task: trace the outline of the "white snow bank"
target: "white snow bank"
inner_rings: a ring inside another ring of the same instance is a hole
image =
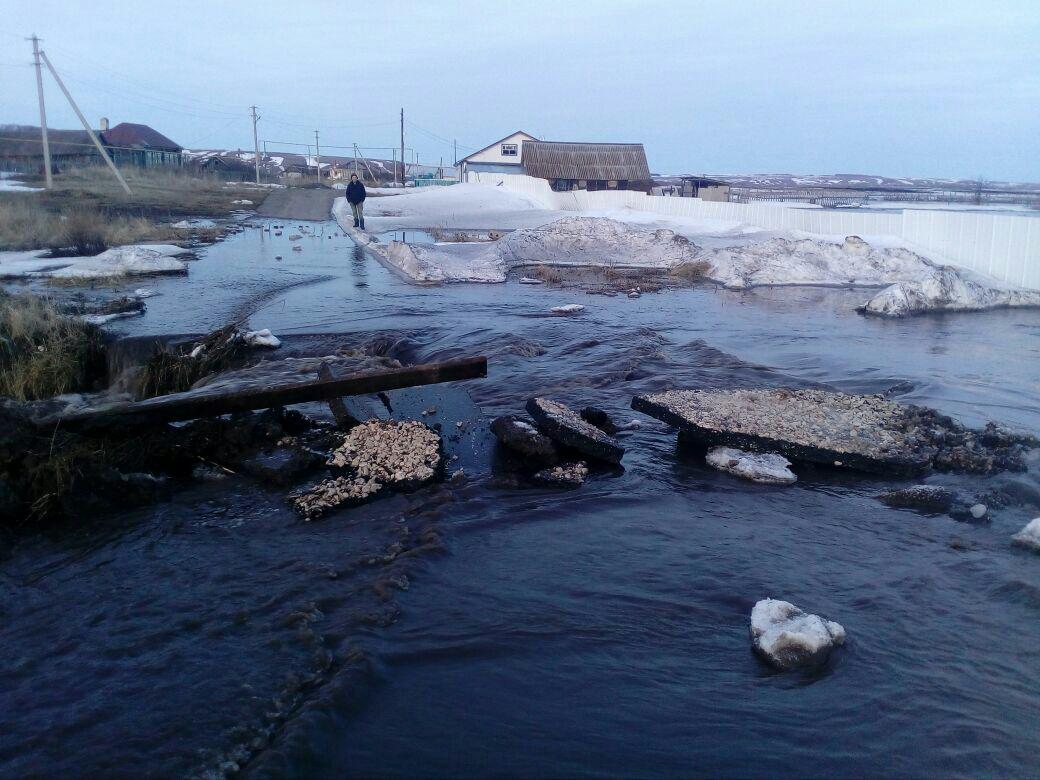
[[[94,257],[65,258],[70,264],[55,270],[43,272],[38,274],[58,279],[86,279],[115,277],[131,275],[180,274],[187,273],[187,264],[174,256],[190,253],[190,251],[173,245],[133,245],[110,249]]]
[[[1040,291],[1011,288],[994,280],[983,281],[981,277],[975,277],[969,272],[946,266],[934,267],[923,279],[898,282],[876,294],[859,309],[862,313],[886,317],[901,317],[936,311],[975,311],[1008,307],[1040,306]]]
[[[265,328],[257,331],[246,331],[243,335],[243,339],[248,346],[258,347],[277,348],[281,346],[281,342],[277,337],[272,334],[270,330]]]
[[[849,236],[841,244],[815,239],[794,240],[779,238],[741,246],[708,250],[697,258],[711,265],[705,276],[731,289],[742,289],[757,286],[799,285],[826,286],[881,286],[900,281],[916,281],[929,275],[936,266],[930,261],[904,248],[872,246],[856,236]]]
[[[43,188],[35,187],[31,187],[16,179],[9,178],[9,175],[2,175],[8,172],[0,172],[0,192],[35,192],[42,191]]]
[[[834,647],[844,643],[846,635],[844,628],[839,624],[805,612],[789,602],[767,598],[756,603],[751,613],[750,633],[755,651],[772,665],[781,670],[824,662]]]
[[[1013,535],[1012,539],[1015,544],[1026,547],[1040,553],[1040,517],[1032,519],[1019,533]]]
[[[534,200],[504,188],[465,183],[446,187],[433,187],[402,191],[389,197],[375,197],[365,201],[365,220],[372,232],[378,233],[407,228],[433,228],[500,229],[518,227],[535,227],[566,215],[564,212],[545,210]],[[341,226],[352,225],[353,219],[346,201],[337,199],[333,211]]]
[[[767,484],[792,484],[797,481],[796,475],[789,470],[790,462],[780,455],[772,453],[760,454],[727,447],[717,447],[710,450],[706,456],[707,464],[717,469],[751,481]]]

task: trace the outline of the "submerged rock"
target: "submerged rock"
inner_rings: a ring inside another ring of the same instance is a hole
[[[624,449],[618,441],[584,420],[570,408],[558,402],[542,398],[533,398],[528,401],[526,408],[533,418],[539,430],[560,444],[579,451],[592,458],[616,464],[620,462],[624,454]]]
[[[545,462],[554,463],[558,457],[556,447],[551,439],[539,432],[531,422],[514,416],[503,416],[495,419],[491,424],[490,428],[500,442],[505,446],[526,457]]]
[[[1012,538],[1014,544],[1025,547],[1034,551],[1040,553],[1040,517],[1032,519],[1019,533],[1013,535]]]
[[[342,443],[329,456],[327,463],[330,467],[346,470],[347,474],[324,481],[313,487],[289,496],[294,508],[307,519],[313,519],[336,507],[360,504],[390,489],[404,490],[413,489],[433,480],[442,467],[441,436],[421,422],[413,421],[398,422],[371,420],[352,428],[350,432],[340,437]]]
[[[834,647],[844,644],[846,634],[844,628],[839,624],[805,612],[789,602],[768,598],[756,603],[751,613],[750,633],[755,652],[774,667],[781,670],[824,663]]]
[[[751,481],[766,484],[783,485],[796,483],[797,476],[789,470],[790,462],[785,458],[774,453],[754,453],[726,447],[715,447],[706,454],[706,463],[717,469]]]
[[[578,461],[576,462],[566,463],[540,470],[533,475],[532,480],[541,484],[560,487],[580,487],[585,481],[589,472],[585,462]]]
[[[599,408],[591,406],[586,406],[579,412],[582,419],[598,428],[609,435],[612,435],[618,432],[619,428],[612,420],[607,412]]]
[[[945,514],[953,509],[958,500],[956,494],[951,490],[944,487],[921,484],[877,496],[878,500],[885,504],[894,508],[905,508],[912,509],[929,514]]]
[[[741,389],[737,390],[675,390],[634,398],[631,407],[679,428],[683,435],[700,444],[758,451],[775,451],[795,461],[806,461],[879,473],[914,474],[933,466],[940,470],[986,473],[1002,470],[1025,470],[1023,451],[1038,444],[1034,437],[1009,434],[998,442],[986,431],[972,431],[931,409],[899,404],[878,395],[864,396],[809,389]]]

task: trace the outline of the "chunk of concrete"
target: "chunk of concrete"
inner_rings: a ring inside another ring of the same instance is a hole
[[[939,486],[920,484],[903,489],[880,495],[876,498],[883,503],[894,508],[902,508],[913,509],[926,514],[945,514],[953,509],[957,500],[956,494],[950,489]]]
[[[526,407],[540,431],[561,445],[574,449],[592,458],[612,463],[620,463],[625,451],[618,441],[593,425],[585,421],[575,412],[564,404],[546,398],[531,398],[527,403]]]
[[[538,431],[534,424],[527,420],[511,415],[496,418],[491,424],[490,428],[500,442],[508,448],[524,456],[540,462],[555,463],[557,459],[557,448],[551,439]]]
[[[834,648],[844,643],[846,636],[845,629],[839,624],[805,612],[789,602],[767,598],[756,603],[751,613],[750,632],[754,651],[775,669],[786,670],[798,667],[817,665],[826,661]]]
[[[532,479],[536,482],[548,486],[573,488],[581,486],[585,481],[589,472],[585,463],[579,462],[566,463],[540,470],[533,475]]]

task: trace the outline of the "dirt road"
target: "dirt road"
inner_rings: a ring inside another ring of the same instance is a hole
[[[305,188],[294,187],[273,190],[257,210],[259,216],[291,220],[322,221],[331,219],[331,209],[334,199],[342,194],[341,191],[322,188]]]

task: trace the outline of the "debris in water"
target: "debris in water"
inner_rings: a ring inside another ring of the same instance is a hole
[[[791,459],[880,473],[913,474],[933,466],[939,470],[990,473],[1002,470],[1025,471],[1023,452],[1040,444],[1035,437],[1010,433],[990,422],[982,431],[971,430],[931,409],[892,402],[880,395],[854,395],[810,389],[675,390],[634,398],[631,407],[679,428],[683,436],[705,446],[727,446],[754,451],[776,451]]]
[[[564,404],[544,398],[531,398],[525,407],[534,420],[540,431],[560,444],[575,449],[592,458],[612,463],[620,463],[625,451],[618,441],[598,428],[582,419],[578,414]]]
[[[513,450],[526,457],[549,463],[555,463],[557,459],[556,447],[551,439],[538,431],[532,423],[524,419],[514,416],[501,416],[492,421],[490,428],[500,442],[509,449]]]
[[[1012,536],[1013,543],[1033,550],[1040,553],[1040,517],[1032,519],[1019,533]]]
[[[772,453],[759,454],[726,447],[715,447],[706,454],[706,464],[717,469],[751,481],[766,484],[783,485],[792,484],[797,481],[796,475],[789,470],[790,462],[782,456]]]
[[[555,307],[552,307],[550,311],[557,314],[573,314],[578,313],[584,310],[586,306],[579,304],[567,304]]]
[[[826,662],[833,648],[844,643],[846,635],[844,628],[839,624],[805,612],[789,602],[768,598],[756,603],[751,613],[750,633],[755,652],[777,669],[783,670]]]
[[[579,487],[586,481],[589,471],[585,462],[578,461],[549,467],[536,472],[532,478],[535,482],[550,486],[565,487]]]

